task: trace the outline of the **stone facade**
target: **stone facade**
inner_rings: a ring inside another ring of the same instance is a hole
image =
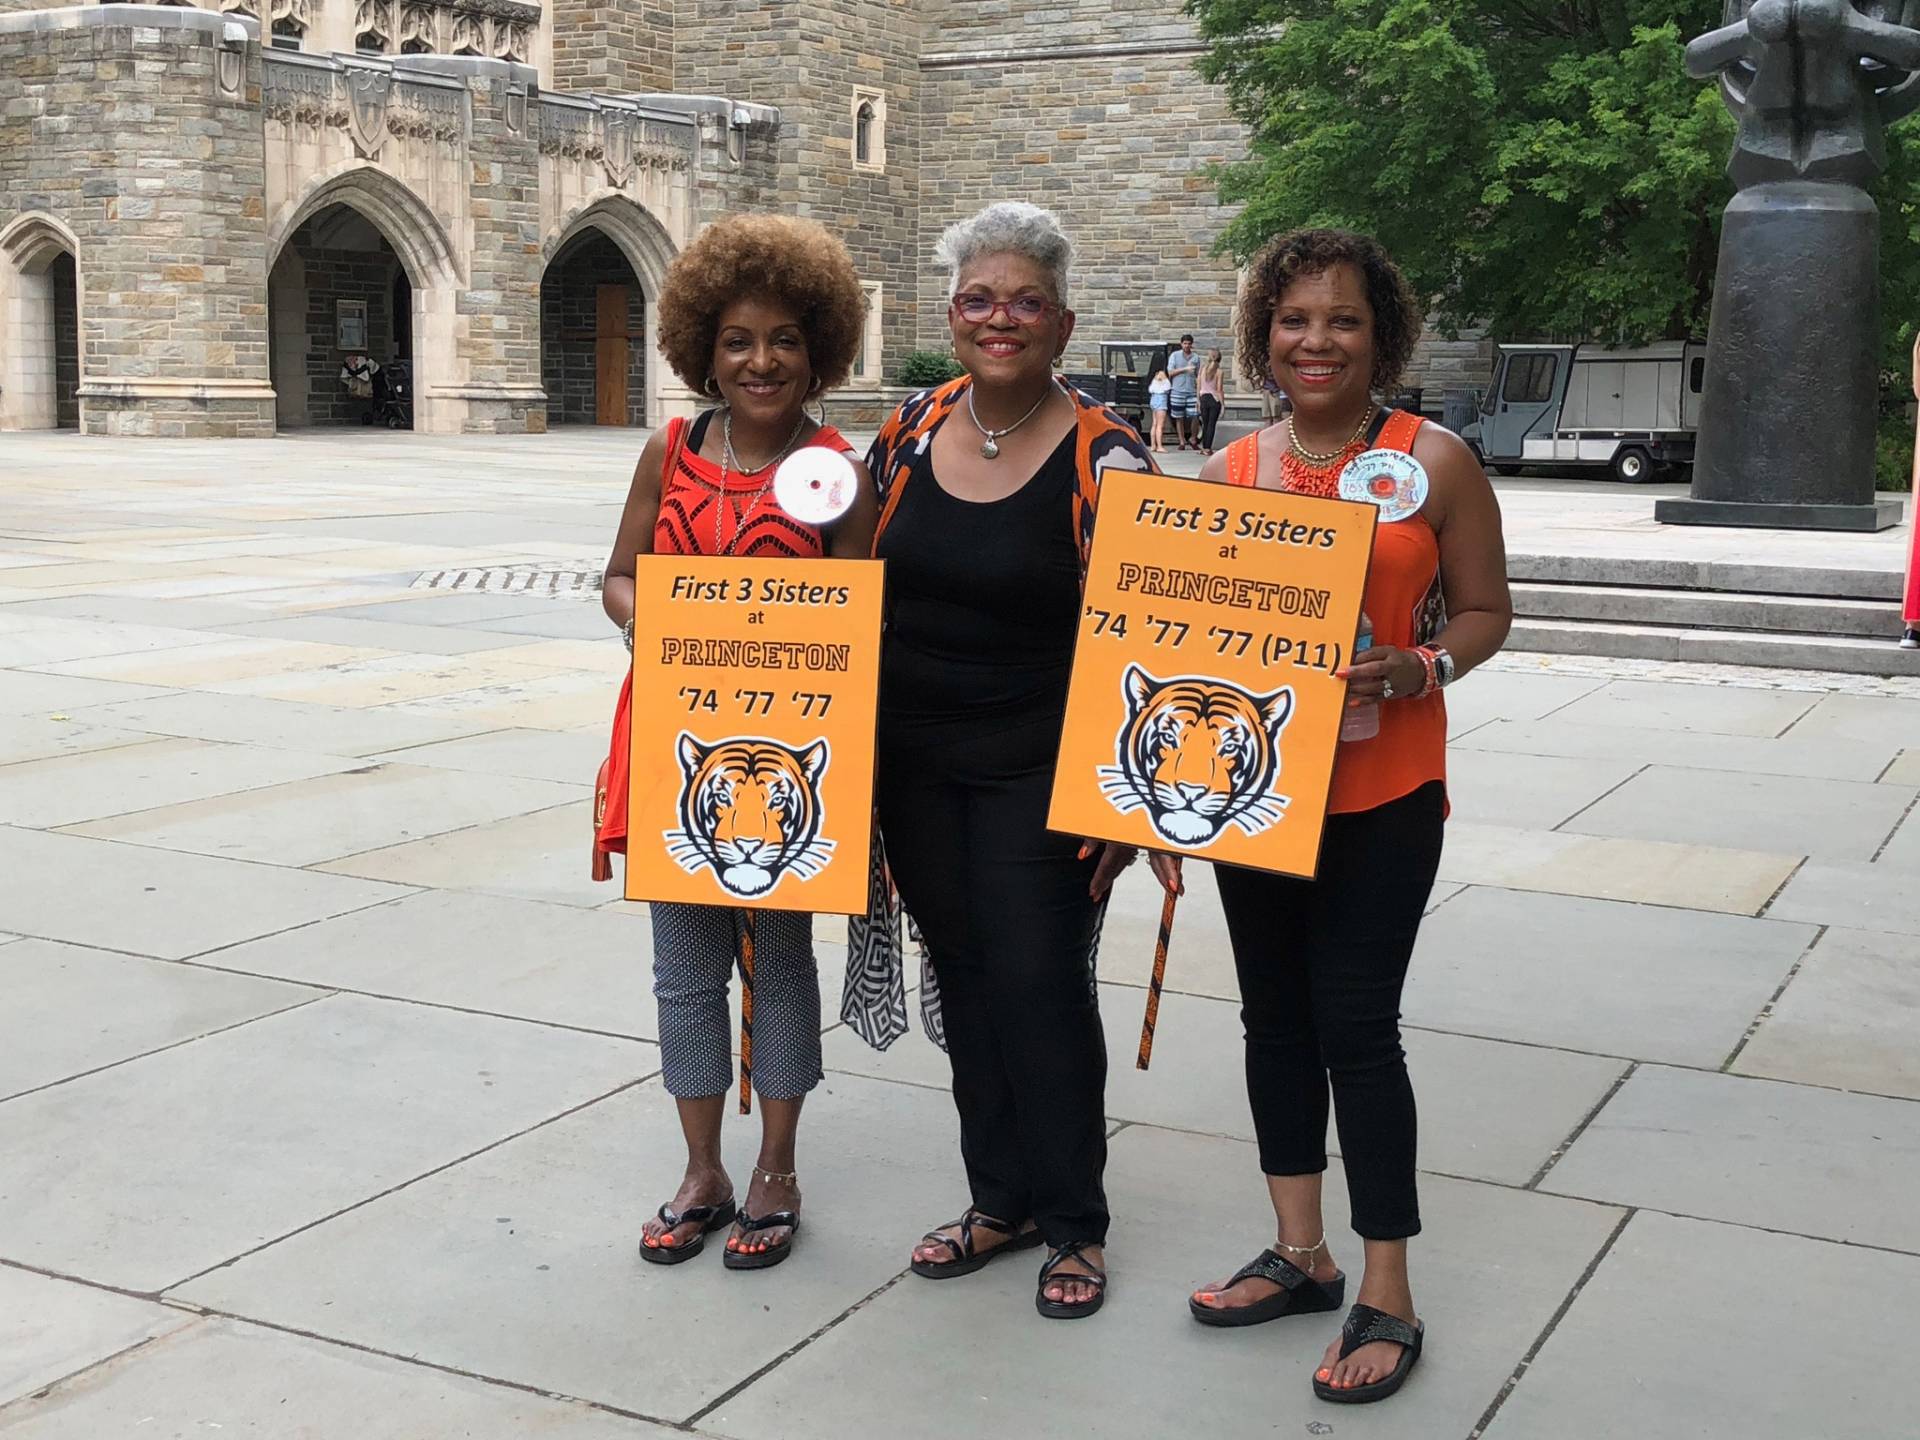
[[[579,313],[542,289],[551,265],[593,231],[623,261],[636,289],[627,421],[654,423],[696,401],[653,357],[655,300],[668,263],[703,225],[730,211],[765,208],[817,218],[845,237],[874,304],[861,370],[832,403],[836,420],[870,423],[898,399],[898,363],[911,349],[944,349],[947,281],[930,256],[941,228],[995,198],[1031,198],[1060,212],[1079,247],[1071,298],[1080,318],[1066,367],[1097,371],[1102,340],[1168,340],[1187,330],[1231,357],[1236,268],[1212,249],[1228,219],[1208,170],[1243,153],[1244,138],[1217,91],[1196,79],[1193,23],[1165,0],[756,0],[237,0],[213,9],[107,4],[41,8],[0,0],[0,429],[76,423],[89,432],[243,436],[340,419],[338,306],[348,287],[368,288],[368,346],[387,345],[413,364],[416,427],[427,432],[532,432],[582,415],[587,383]],[[1469,341],[1424,346],[1414,378],[1461,384],[1485,373],[1485,346]],[[350,261],[309,252],[346,211],[365,223]]]

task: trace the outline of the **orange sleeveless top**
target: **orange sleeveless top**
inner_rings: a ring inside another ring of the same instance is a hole
[[[1340,742],[1331,781],[1330,814],[1369,810],[1408,794],[1432,780],[1445,781],[1446,712],[1442,693],[1437,689],[1425,697],[1382,702],[1379,733],[1369,740]],[[1377,526],[1362,605],[1373,626],[1375,644],[1407,648],[1428,640],[1443,621],[1439,582],[1439,549],[1436,534],[1422,515]],[[1228,484],[1255,487],[1258,477],[1257,430],[1227,446]],[[1392,411],[1371,447],[1411,452],[1422,418],[1404,411]]]

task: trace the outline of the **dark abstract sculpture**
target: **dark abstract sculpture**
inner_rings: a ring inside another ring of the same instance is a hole
[[[1878,211],[1864,189],[1884,166],[1884,126],[1920,107],[1919,0],[1726,0],[1728,24],[1690,43],[1686,66],[1697,79],[1719,74],[1723,96],[1740,125],[1728,171],[1739,190],[1726,208],[1717,269],[1691,498],[1658,501],[1655,517],[1666,522],[1859,531],[1883,529],[1898,519],[1898,505],[1874,499],[1874,435],[1880,348]]]

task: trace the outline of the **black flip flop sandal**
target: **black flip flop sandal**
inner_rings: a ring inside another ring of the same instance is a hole
[[[939,1280],[955,1278],[975,1273],[1003,1253],[1030,1249],[1042,1243],[1042,1237],[1037,1229],[1021,1233],[1017,1225],[1002,1221],[970,1207],[960,1219],[939,1229],[960,1229],[958,1239],[932,1230],[922,1237],[922,1243],[935,1242],[946,1246],[955,1257],[950,1261],[932,1261],[915,1258],[910,1263],[911,1272],[924,1278]],[[1010,1238],[984,1251],[976,1251],[973,1232],[978,1229]]]
[[[1424,1337],[1424,1323],[1416,1320],[1412,1324],[1367,1305],[1356,1303],[1351,1309],[1343,1326],[1339,1356],[1343,1359],[1366,1344],[1387,1340],[1402,1345],[1403,1352],[1393,1371],[1379,1380],[1363,1385],[1338,1389],[1316,1377],[1313,1381],[1314,1393],[1320,1398],[1334,1403],[1351,1404],[1370,1403],[1388,1398],[1401,1388],[1420,1356]]]
[[[1282,1287],[1277,1293],[1240,1307],[1209,1306],[1190,1296],[1188,1306],[1195,1319],[1205,1325],[1217,1327],[1242,1327],[1260,1324],[1292,1314],[1309,1314],[1338,1310],[1344,1302],[1345,1274],[1337,1274],[1331,1282],[1319,1282],[1270,1248],[1242,1267],[1220,1288],[1221,1292],[1248,1278],[1261,1278]]]
[[[791,1210],[782,1210],[754,1218],[742,1210],[736,1218],[742,1237],[765,1229],[785,1227],[789,1230],[788,1238],[762,1252],[744,1252],[728,1249],[723,1252],[723,1264],[725,1268],[737,1270],[755,1270],[773,1267],[785,1261],[792,1252],[799,1223],[799,1216]]]
[[[1094,1242],[1074,1241],[1051,1251],[1040,1269],[1036,1294],[1036,1307],[1040,1315],[1048,1318],[1071,1319],[1085,1318],[1096,1313],[1104,1303],[1107,1281],[1106,1273],[1086,1259],[1082,1253]],[[1089,1301],[1075,1302],[1050,1300],[1045,1293],[1047,1284],[1054,1279],[1056,1270],[1069,1259],[1076,1259],[1092,1273],[1063,1275],[1056,1278],[1077,1280],[1095,1285],[1095,1294]]]
[[[716,1205],[693,1206],[678,1215],[665,1203],[659,1208],[658,1217],[670,1232],[682,1225],[697,1223],[701,1228],[687,1243],[673,1246],[648,1246],[642,1241],[638,1247],[640,1258],[650,1263],[662,1265],[677,1265],[692,1259],[704,1249],[707,1235],[731,1223],[737,1214],[734,1199],[730,1198]]]

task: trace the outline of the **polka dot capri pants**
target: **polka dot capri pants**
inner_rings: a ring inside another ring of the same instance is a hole
[[[654,902],[650,907],[654,941],[654,983],[665,1086],[675,1097],[692,1099],[726,1094],[733,1084],[733,1024],[728,998],[729,977],[736,964],[735,910],[724,907]],[[751,912],[754,942],[753,1082],[755,1091],[767,1100],[796,1099],[814,1089],[822,1079],[820,993],[811,939],[811,914],[761,909]]]

